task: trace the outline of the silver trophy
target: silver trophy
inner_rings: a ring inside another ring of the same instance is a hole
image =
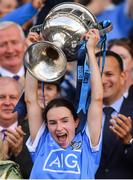
[[[54,7],[49,13],[44,20],[43,24],[37,26],[33,26],[30,31],[35,31],[41,33],[44,39],[44,42],[39,42],[32,45],[28,48],[25,54],[24,61],[27,68],[32,74],[36,78],[43,81],[50,82],[57,80],[65,74],[67,61],[69,62],[76,60],[79,45],[81,41],[83,35],[91,28],[96,28],[100,31],[100,35],[103,35],[108,32],[113,28],[111,22],[107,28],[103,28],[101,24],[97,22],[96,17],[84,6],[80,4],[76,3],[66,2],[68,3],[62,3]]]

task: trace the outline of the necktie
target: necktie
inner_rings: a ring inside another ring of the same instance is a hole
[[[111,107],[105,107],[104,106],[103,111],[105,115],[105,122],[106,120],[109,121],[111,117],[111,115],[114,111],[115,110]]]
[[[1,130],[1,137],[2,141],[4,141],[6,136],[5,131],[6,133],[6,129],[2,129],[4,130]]]
[[[113,134],[109,128],[109,123],[110,125],[109,121],[111,118],[111,114],[113,113],[114,109],[111,107],[105,107],[103,110],[103,111],[105,114],[105,119],[103,133],[103,153],[107,153],[109,148],[111,148],[112,144],[111,141]]]
[[[15,80],[19,80],[20,77],[18,75],[14,75],[13,77]]]

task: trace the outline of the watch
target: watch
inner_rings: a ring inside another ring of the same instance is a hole
[[[132,137],[129,142],[130,145],[133,144],[133,137]]]
[[[124,146],[126,147],[131,147],[131,146],[133,143],[133,137],[132,137],[129,142],[129,143]]]
[[[124,145],[125,148],[128,148],[132,146],[133,142],[133,137],[132,137],[129,142],[129,143]],[[126,152],[125,151],[125,153],[126,153]]]
[[[133,137],[132,137],[129,142],[129,143],[124,145],[124,154],[127,155],[128,151],[132,146],[133,142]]]

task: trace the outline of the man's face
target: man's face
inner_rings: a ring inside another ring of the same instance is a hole
[[[0,78],[0,88],[1,86],[0,91],[0,121],[1,125],[8,123],[10,124],[11,121],[11,124],[14,120],[14,113],[12,113],[18,101],[19,97],[19,93],[18,86],[14,83],[12,81],[4,80],[5,79],[1,80]]]
[[[13,73],[17,73],[22,66],[23,62],[23,57],[25,49],[25,43],[24,39],[21,35],[19,30],[14,26],[12,25],[6,29],[0,30],[0,65],[4,68],[12,72]]]
[[[77,118],[76,122],[73,117],[73,116],[68,108],[64,107],[54,107],[50,109],[47,114],[47,123],[49,131],[56,142],[63,148],[67,148],[70,144],[74,138],[75,136],[75,129],[77,128],[79,121]]]
[[[110,104],[114,102],[115,101],[120,98],[123,93],[123,89],[125,80],[125,76],[124,72],[121,72],[119,66],[118,62],[117,61],[114,57],[110,56],[108,57],[106,57],[105,65],[104,67],[104,71],[102,76],[103,88],[103,98],[104,104]]]
[[[125,74],[126,74],[126,87],[129,88],[129,87],[133,82],[133,59],[131,55],[128,50],[124,47],[117,45],[113,45],[110,50],[120,55],[123,61]]]

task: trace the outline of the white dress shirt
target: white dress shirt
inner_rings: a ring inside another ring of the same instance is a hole
[[[0,132],[4,129],[9,129],[13,130],[17,127],[18,123],[18,121],[17,121],[10,126],[6,128],[1,126],[0,127]]]
[[[25,72],[24,67],[23,65],[20,70],[15,74],[1,67],[0,68],[0,72],[1,76],[6,77],[14,77],[12,76],[18,75],[20,77],[24,76]]]
[[[17,120],[15,123],[14,123],[10,126],[6,128],[1,126],[0,127],[0,139],[3,140],[4,140],[5,135],[4,132],[1,131],[8,129],[15,130],[16,126],[17,128],[18,122]]]

